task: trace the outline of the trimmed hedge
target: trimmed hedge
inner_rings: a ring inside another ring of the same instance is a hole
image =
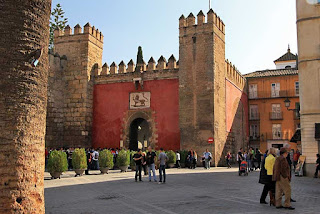
[[[104,149],[106,150],[101,151],[99,154],[99,167],[102,168],[107,168],[112,169],[114,165],[113,159],[113,155],[110,150]]]
[[[62,172],[60,173],[67,171],[68,167],[67,155],[66,153],[62,151],[57,151],[55,150],[51,152],[48,161],[47,168],[48,172],[52,173],[55,172]]]
[[[72,163],[73,169],[78,170],[86,170],[87,168],[87,158],[86,153],[84,148],[81,149],[77,148],[77,150],[76,148],[72,154]]]

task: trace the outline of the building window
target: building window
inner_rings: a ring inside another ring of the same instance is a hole
[[[298,96],[299,96],[299,82],[295,82],[295,95]]]
[[[259,119],[258,106],[259,105],[251,105],[249,106],[250,116],[250,120],[257,120]]]
[[[257,140],[259,137],[259,126],[257,124],[254,124],[250,125],[250,138],[253,140]]]
[[[271,86],[271,97],[279,97],[280,89],[280,83],[272,83]]]
[[[281,105],[279,104],[272,104],[271,117],[271,119],[282,119]]]
[[[273,124],[272,127],[272,132],[273,140],[282,139],[281,124]]]
[[[249,85],[249,99],[254,99],[258,97],[257,92],[257,84],[251,84],[253,85]]]

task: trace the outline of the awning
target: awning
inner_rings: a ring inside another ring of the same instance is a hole
[[[301,130],[299,129],[297,129],[295,133],[291,139],[290,142],[297,143],[299,141],[301,141]]]

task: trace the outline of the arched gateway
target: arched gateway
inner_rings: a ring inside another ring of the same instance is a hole
[[[149,110],[145,110],[143,111],[129,111],[127,115],[127,116],[123,122],[124,128],[121,137],[122,138],[124,143],[124,147],[128,148],[128,149],[136,151],[138,148],[138,143],[140,142],[143,148],[146,141],[146,146],[150,146],[155,147],[156,145],[156,132],[155,123],[153,119],[152,113],[153,112]]]

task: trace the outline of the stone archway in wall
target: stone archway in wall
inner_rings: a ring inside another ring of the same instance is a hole
[[[137,146],[132,146],[134,140],[136,140],[137,136],[133,136],[136,135],[132,133],[133,129],[134,129],[138,128],[135,126],[141,125],[145,127],[143,128],[148,128],[148,131],[144,131],[147,133],[146,135],[141,137],[140,142],[141,140],[145,140],[148,142],[148,146],[151,146],[152,148],[156,148],[158,140],[157,139],[157,131],[155,122],[154,117],[155,112],[151,110],[129,110],[124,117],[122,127],[123,125],[123,130],[121,135],[120,138],[123,142],[124,147],[128,149],[130,148],[133,149]],[[130,139],[130,137],[134,137],[136,139]],[[143,142],[141,142],[143,146]],[[131,146],[130,144],[131,141]]]

